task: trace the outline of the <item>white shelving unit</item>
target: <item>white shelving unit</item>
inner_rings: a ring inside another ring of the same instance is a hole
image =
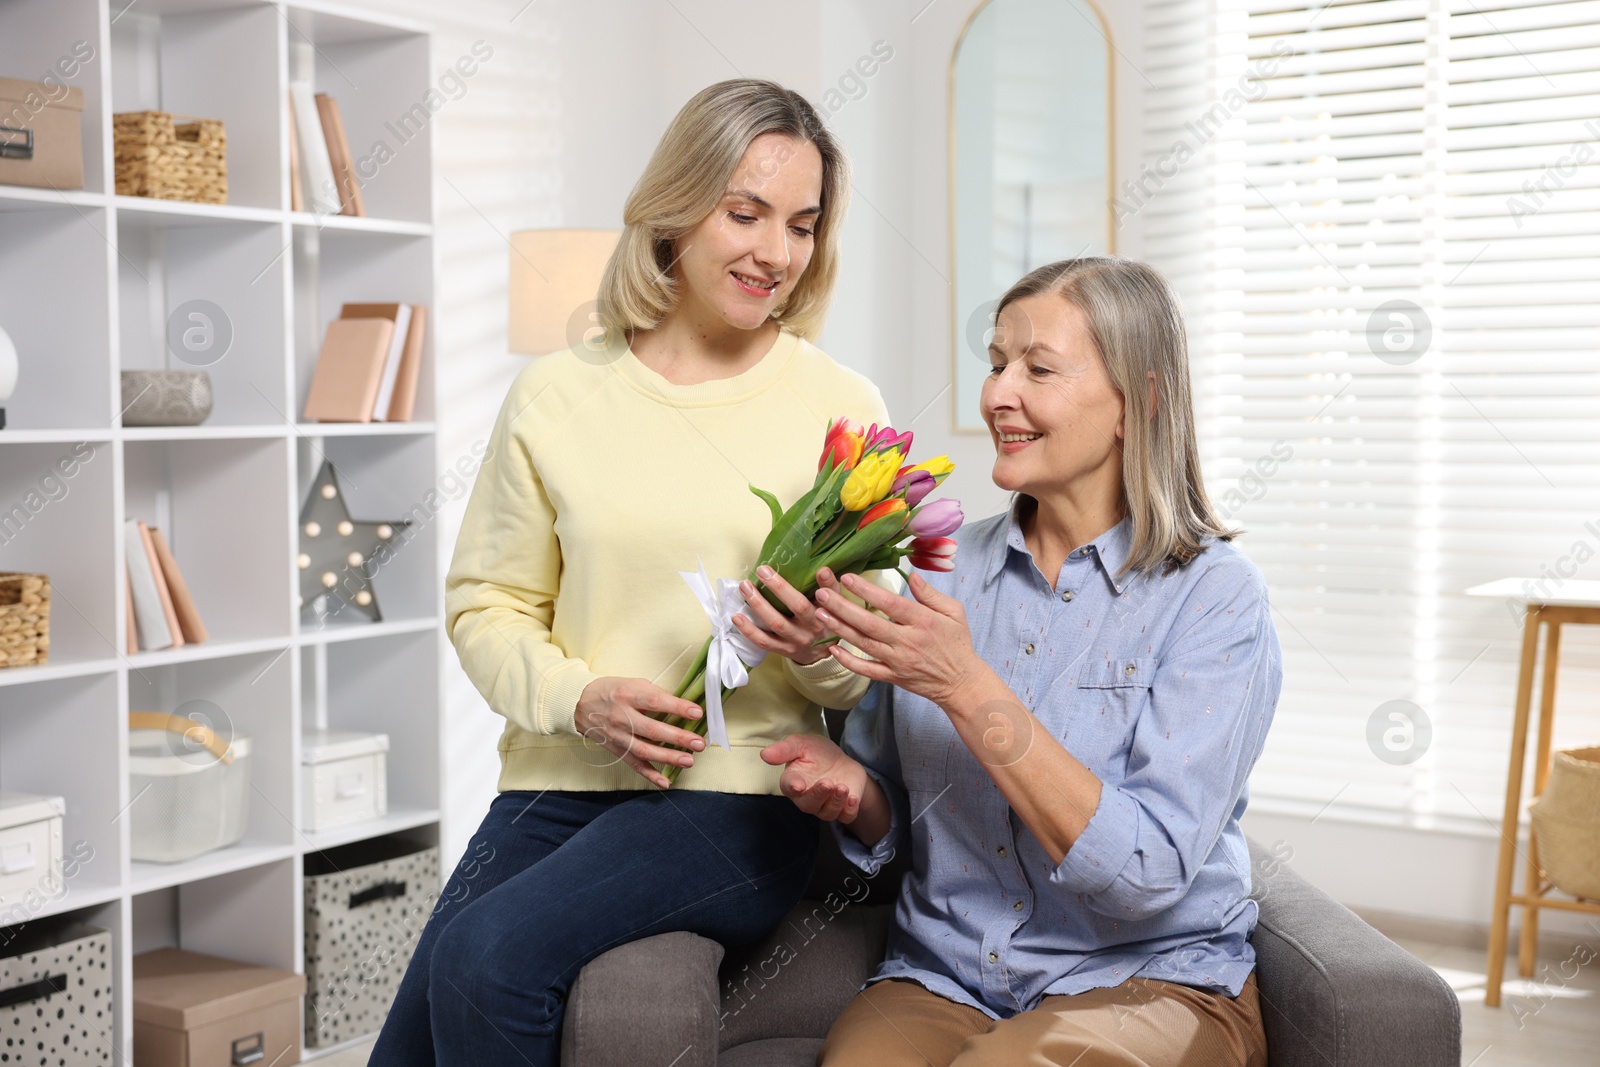
[[[439,479],[433,329],[425,346],[414,423],[328,426],[298,422],[324,328],[345,301],[403,301],[436,307],[431,135],[424,101],[434,78],[426,28],[323,4],[225,0],[8,0],[0,5],[0,76],[39,80],[82,41],[95,53],[67,82],[84,90],[85,189],[67,191],[0,186],[0,322],[20,349],[21,375],[0,436],[0,570],[47,573],[52,581],[52,645],[47,665],[0,670],[0,788],[65,796],[65,841],[93,854],[33,919],[67,913],[112,930],[115,949],[114,1012],[104,1035],[117,1065],[132,1063],[131,956],[165,944],[303,971],[302,869],[305,854],[393,832],[437,843],[443,735],[442,581],[437,530],[424,501]],[[249,827],[242,843],[177,865],[134,863],[129,856],[128,710],[173,710],[204,699],[255,746]],[[383,622],[301,623],[295,565],[298,511],[324,457],[333,461],[355,518],[413,520],[409,539],[373,580]],[[111,115],[145,108],[223,119],[228,134],[229,204],[201,205],[114,195]],[[166,352],[166,321],[182,303],[200,298],[222,307],[233,329],[232,348],[210,367],[216,407],[205,425],[186,428],[122,428],[119,370],[186,366]],[[368,218],[320,218],[289,210],[287,84],[303,77],[338,99],[358,166],[382,141],[390,151],[363,172]],[[299,831],[301,732],[323,726],[389,733],[389,814],[383,819],[313,835]],[[137,516],[165,531],[212,636],[206,644],[126,655],[122,523]],[[70,478],[52,472],[64,457],[78,459]]]

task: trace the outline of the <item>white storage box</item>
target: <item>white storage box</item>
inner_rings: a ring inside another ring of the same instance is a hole
[[[63,797],[0,791],[0,909],[10,909],[30,895],[46,899],[53,899],[63,888],[63,839],[62,822],[65,806]]]
[[[390,739],[386,734],[349,731],[315,731],[304,734],[302,746],[302,830],[313,832],[381,817],[387,813],[386,765]]]
[[[243,735],[226,742],[191,720],[154,713],[130,713],[130,727],[161,720],[171,724],[161,728],[130,728],[130,857],[136,861],[169,863],[184,861],[205,852],[236,843],[243,837],[247,822],[250,793],[251,741]]]

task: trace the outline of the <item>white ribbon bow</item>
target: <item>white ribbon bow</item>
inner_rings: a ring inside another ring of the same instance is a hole
[[[722,688],[736,689],[749,683],[749,671],[763,662],[766,652],[751,641],[732,623],[732,616],[744,609],[743,599],[738,592],[739,580],[724,578],[712,584],[701,561],[697,558],[698,572],[679,571],[711,621],[713,632],[707,655],[704,708],[706,716],[708,742],[731,751],[722,706]],[[758,627],[761,623],[747,613]]]

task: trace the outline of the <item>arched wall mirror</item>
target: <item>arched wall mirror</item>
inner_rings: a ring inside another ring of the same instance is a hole
[[[1055,260],[1113,251],[1111,137],[1112,78],[1110,30],[1096,8],[1083,0],[987,0],[971,17],[956,44],[950,71],[950,124],[953,272],[953,414],[955,430],[984,430],[978,399],[989,365],[987,345],[992,333],[994,303],[1009,285],[1028,271]]]

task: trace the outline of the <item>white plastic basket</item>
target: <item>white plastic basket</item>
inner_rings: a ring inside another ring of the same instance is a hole
[[[247,821],[250,789],[250,738],[239,736],[225,742],[190,720],[170,715],[162,727],[129,729],[131,859],[138,861],[168,863],[185,861],[204,852],[234,844],[243,837]],[[129,719],[132,728],[157,721],[158,715],[134,712]]]

